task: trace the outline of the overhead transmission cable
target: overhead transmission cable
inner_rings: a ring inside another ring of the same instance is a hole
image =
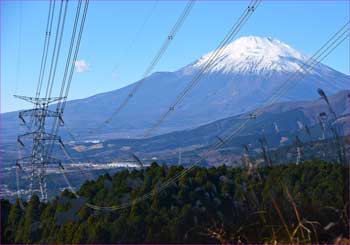
[[[74,67],[74,58],[72,62],[71,59],[71,58],[74,46],[76,36],[77,28],[79,20],[81,9],[82,0],[79,0],[78,3],[74,21],[72,34],[70,43],[69,50],[65,66],[64,75],[62,79],[60,92],[59,97],[62,97],[66,86],[66,82],[69,69],[73,64]],[[57,105],[58,109],[61,103],[60,101]]]
[[[328,56],[335,49],[343,42],[349,37],[349,27],[344,32],[342,31],[335,34],[310,58],[308,60],[304,65],[298,68],[298,72],[291,75],[283,84],[287,83],[291,81],[290,77],[294,77],[297,73],[301,77],[306,75],[312,69]],[[113,211],[122,209],[130,207],[134,204],[139,202],[144,201],[152,197],[155,193],[159,193],[167,188],[180,178],[185,175],[189,172],[199,163],[204,160],[204,157],[200,156],[200,159],[191,164],[190,166],[178,174],[170,178],[159,186],[157,187],[157,191],[152,191],[140,197],[118,205],[106,207],[101,207],[90,203],[86,203],[87,206],[96,210]],[[208,153],[213,150],[217,150],[218,149],[232,139],[232,137],[242,131],[246,124],[252,120],[248,119],[245,121],[230,134],[223,139],[212,145],[206,152]],[[270,100],[268,100],[264,103],[263,103],[257,111],[262,111],[260,110],[270,104]],[[280,96],[282,95],[278,90],[276,94]],[[78,198],[80,196],[74,192],[74,193]],[[342,33],[339,35],[337,34]]]
[[[60,91],[59,95],[60,99],[63,95],[64,90],[66,86],[66,82],[69,68],[71,67],[71,62],[74,66],[74,60],[70,60],[73,58],[71,58],[74,46],[76,36],[77,28],[81,10],[81,6],[82,0],[79,0],[77,6],[73,28],[71,36],[70,44],[68,53],[65,66],[64,74],[62,79]],[[58,112],[60,112],[60,109],[62,101],[61,100],[57,103],[56,110]],[[58,119],[56,118],[55,118],[52,129],[52,133],[55,130]]]
[[[150,9],[144,20],[140,26],[138,30],[133,38],[130,42],[126,49],[123,50],[125,51],[123,54],[121,59],[119,60],[123,60],[123,59],[127,53],[127,50],[130,50],[134,45],[140,34],[141,33],[148,22],[153,15],[156,8],[159,3],[159,0],[156,0],[152,7]],[[63,95],[63,90],[65,87],[65,83],[67,71],[67,67],[66,67],[63,80],[64,81],[62,86],[61,89],[60,97],[64,96]],[[75,141],[77,141],[76,137],[74,135],[69,129],[65,122],[65,127],[67,132],[71,138]],[[57,108],[60,108],[61,100],[57,106]],[[113,69],[115,70],[120,66],[118,65]],[[71,52],[72,51],[69,51],[69,57]],[[73,32],[72,37],[75,35]]]
[[[52,88],[54,82],[59,59],[62,41],[63,38],[66,19],[68,4],[68,0],[61,0],[59,14],[57,22],[56,32],[53,50],[52,53],[47,83],[45,97],[46,99],[50,99]],[[39,95],[40,93],[42,84],[40,84]],[[42,70],[42,74],[44,74],[45,70]],[[53,144],[53,142],[50,143]],[[50,147],[47,148],[50,149]],[[47,152],[49,151],[48,149]]]
[[[54,16],[55,8],[55,1],[51,0],[49,5],[45,32],[44,45],[41,58],[40,70],[39,72],[37,88],[35,93],[35,97],[38,98],[39,96],[38,92],[41,85],[43,75],[43,71],[45,68],[48,52],[51,34],[53,20]],[[16,165],[16,182],[20,182],[19,181],[19,177],[18,170],[24,171],[23,170],[19,162],[17,160]],[[22,156],[20,151],[18,148],[18,159],[22,159]],[[31,127],[24,122],[25,125],[30,132],[31,128]],[[31,117],[30,124],[31,125],[32,125],[33,121],[33,117]],[[33,173],[33,166],[31,166],[32,170],[32,175]],[[30,194],[31,192],[31,183],[30,185]],[[37,107],[37,105],[35,105],[35,110]],[[18,183],[17,184],[18,187]]]
[[[41,194],[44,200],[47,200],[46,183],[46,161],[55,161],[51,156],[54,142],[58,141],[63,144],[60,137],[55,136],[58,134],[47,134],[44,129],[46,125],[46,117],[54,117],[55,126],[58,118],[61,118],[61,113],[48,110],[48,104],[53,101],[66,102],[60,97],[51,98],[52,91],[55,80],[56,72],[60,55],[66,20],[68,5],[68,0],[61,0],[57,22],[54,45],[52,51],[51,62],[46,87],[46,93],[44,98],[40,98],[41,89],[44,84],[43,83],[45,71],[49,50],[50,39],[54,17],[55,1],[50,1],[48,18],[47,21],[45,38],[43,51],[41,61],[37,90],[34,98],[28,96],[29,100],[41,102],[35,103],[35,107],[31,116],[31,120],[40,123],[40,129],[36,130],[34,133],[39,134],[41,138],[34,138],[38,144],[33,146],[32,155],[28,158],[33,158],[37,151],[38,146],[36,145],[45,144],[45,149],[41,147],[41,153],[39,149],[40,160],[43,166],[37,170],[35,169],[33,164],[31,164],[32,170],[32,179],[34,178],[34,174],[38,175]],[[85,5],[84,12],[75,49],[74,57],[71,61],[72,46],[71,42],[70,52],[67,58],[67,62],[71,62],[72,71],[74,67],[80,44],[82,32],[85,22],[87,7],[89,1],[85,1]],[[77,16],[80,12],[81,0],[78,2],[78,11],[76,14],[75,28],[76,30]],[[40,109],[39,115],[40,119],[35,119],[37,109]],[[70,85],[73,71],[71,72],[68,81],[68,85]],[[65,76],[62,85],[64,87],[67,75],[67,70]],[[61,89],[60,94],[64,93],[68,94],[68,92]],[[63,167],[60,161],[56,161],[60,167]],[[33,180],[31,180],[30,189],[31,190]],[[32,132],[24,135],[29,135],[33,134]],[[44,143],[40,142],[47,140],[48,142]],[[55,128],[52,126],[52,133]],[[58,126],[55,131],[58,132]],[[39,130],[43,130],[44,132],[39,132]],[[74,43],[74,39],[70,41]],[[68,63],[66,66],[68,71]],[[60,102],[58,105],[62,105]],[[42,106],[41,101],[43,101]]]
[[[211,56],[209,61],[205,64],[205,69],[206,69],[216,61],[216,57],[220,55],[223,50],[222,49],[233,37],[242,27],[248,19],[256,9],[260,3],[262,1],[258,0],[253,0],[244,11],[237,21],[234,24],[231,28],[229,32],[221,42],[219,45],[219,48],[218,48],[220,52],[216,52]],[[179,26],[176,23],[171,33],[176,33],[176,26]],[[177,23],[182,23],[181,19],[180,17]],[[202,75],[205,70],[203,68],[203,72],[199,74]],[[144,73],[152,71],[151,70],[151,69],[147,71]],[[192,2],[189,2],[188,7],[189,5]]]
[[[73,28],[70,40],[70,44],[68,53],[65,66],[64,73],[61,83],[60,93],[59,94],[59,98],[62,98],[66,83],[68,71],[72,64],[74,68],[74,58],[72,61],[72,54],[75,42],[78,24],[81,10],[81,6],[82,0],[79,0],[77,4],[77,10],[76,8],[75,18],[73,26]],[[57,127],[59,126],[59,119],[56,117],[53,122],[52,127],[51,133],[56,135],[58,131]],[[62,100],[58,101],[56,108],[56,112],[61,114],[61,113],[60,109],[63,98]],[[51,155],[53,148],[53,144],[48,148],[48,151]]]
[[[71,60],[71,54],[73,51],[73,47],[77,29],[78,21],[80,14],[81,5],[81,1],[78,2],[76,16],[72,33],[71,42],[69,52],[66,63],[64,75],[61,84],[60,97],[64,98],[57,103],[56,111],[63,114],[71,83],[75,67],[75,64],[79,50],[81,41],[82,34],[84,29],[87,12],[88,10],[89,0],[86,0],[85,3],[83,12],[80,23],[77,39],[75,44],[73,57]],[[53,123],[52,131],[56,135],[59,129],[59,122],[56,117]],[[51,145],[50,154],[52,153],[53,144]],[[66,79],[68,74],[68,80]]]
[[[261,0],[253,0],[245,10],[239,18],[231,27],[231,28],[224,38],[219,44],[215,50],[210,56],[206,62],[203,66],[196,74],[191,80],[187,86],[183,89],[172,104],[171,104],[166,112],[162,114],[158,121],[144,134],[144,138],[150,136],[153,131],[157,130],[166,118],[175,110],[177,105],[180,104],[192,88],[196,86],[200,80],[211,67],[215,64],[222,53],[226,48],[227,44],[230,43],[257,8],[261,2]]]
[[[78,55],[86,18],[89,4],[89,0],[85,0],[83,12],[80,22],[79,30],[78,30],[79,16],[80,18],[82,0],[79,0],[78,3],[74,21],[70,44],[65,67],[64,74],[62,79],[59,97],[63,98],[57,103],[56,110],[61,115],[63,114],[65,105],[67,99],[71,84],[75,67],[75,63],[77,59],[77,55]],[[54,120],[52,128],[52,134],[57,136],[60,126],[59,121],[57,117]],[[61,141],[60,144],[61,148],[65,155],[72,163],[74,162]],[[52,155],[54,145],[53,141],[48,149],[48,156]],[[60,170],[64,168],[62,164]],[[66,176],[64,176],[65,180],[68,180]],[[77,30],[79,31],[77,35]],[[73,52],[73,57],[71,56]],[[82,172],[80,168],[78,169]],[[74,191],[74,189],[71,190]]]
[[[57,67],[61,49],[62,40],[64,32],[65,24],[66,17],[68,4],[68,0],[61,0],[60,12],[56,31],[56,35],[54,44],[54,48],[52,56],[51,62],[48,79],[45,96],[46,98],[50,98],[52,92],[52,88],[54,83]],[[63,18],[61,21],[61,16],[62,6],[63,1],[66,1],[63,14]],[[62,20],[62,25],[61,23]]]
[[[59,59],[60,55],[61,48],[65,25],[68,6],[68,0],[61,0],[60,8],[59,13],[56,30],[56,34],[51,58],[51,62],[49,70],[48,78],[46,88],[45,98],[48,99],[50,98],[54,82]],[[54,143],[52,142],[51,141],[51,146],[47,148],[47,154]],[[46,156],[50,158],[50,155]],[[62,15],[62,11],[63,9],[63,13]],[[44,71],[43,69],[43,73],[44,75]],[[39,93],[40,95],[40,90]]]
[[[308,73],[314,66],[318,64],[324,59],[347,38],[349,37],[349,30],[348,28],[345,37],[341,35],[342,39],[337,37],[333,40],[332,40],[335,36],[330,37],[332,41],[326,43],[331,43],[324,50],[320,50],[324,48],[322,48],[316,52],[316,54],[320,53],[320,55],[315,55],[309,59],[310,63],[306,66],[301,67]],[[191,166],[180,173],[171,178],[167,181],[160,187],[156,188],[158,192],[163,190],[173,183],[173,182],[177,180],[186,174],[201,161],[205,159],[201,156],[200,159],[194,162]],[[222,141],[218,141],[218,143],[213,145],[207,152],[209,152],[212,150],[220,148],[221,146],[225,144],[230,140],[231,140],[233,136],[240,132],[245,126],[250,119],[248,119],[247,122],[242,123],[240,127],[235,130]],[[139,201],[149,198],[154,193],[150,193],[141,197]],[[265,102],[260,108],[263,108],[270,103],[268,100],[266,104]],[[306,73],[297,73],[299,74],[306,75]],[[286,82],[291,81],[288,78]],[[315,62],[316,57],[319,59]],[[131,202],[133,203],[136,201],[134,200]]]
[[[62,103],[61,109],[62,113],[65,107],[71,84],[74,71],[75,67],[75,63],[77,59],[77,56],[79,52],[81,40],[85,24],[86,18],[87,13],[89,4],[89,0],[85,0],[85,2],[83,14],[79,31],[76,47],[74,52],[73,61],[71,64],[70,74],[69,75],[66,89],[64,93],[64,99]]]
[[[43,81],[44,73],[46,66],[47,59],[50,43],[51,35],[53,20],[55,9],[55,5],[56,1],[54,0],[50,0],[48,18],[47,16],[46,32],[45,34],[44,45],[41,60],[40,70],[39,72],[38,83],[36,91],[36,98],[40,97],[41,89]]]
[[[78,26],[81,10],[82,0],[78,0],[77,6],[73,28],[70,40],[70,44],[66,61],[63,78],[62,78],[60,91],[58,96],[63,99],[58,101],[56,108],[56,112],[60,113],[62,116],[64,109],[65,105],[69,91],[74,71],[75,67],[75,64],[79,50],[81,41],[82,34],[84,29],[85,23],[89,2],[89,0],[86,0],[85,3],[82,16],[80,22],[79,31]],[[59,118],[55,117],[53,123],[52,130],[51,128],[52,135],[57,135],[59,128]],[[48,148],[48,156],[51,156],[53,151],[54,146],[54,142],[51,142],[51,144]],[[53,83],[53,79],[47,92],[49,97],[51,95]],[[67,153],[64,144],[60,141],[61,148],[67,157],[68,151]],[[62,164],[60,167],[63,168]],[[78,29],[78,34],[76,33]],[[73,57],[71,56],[73,52]]]
[[[142,76],[142,78],[139,82],[135,84],[124,100],[122,102],[111,115],[96,128],[97,131],[105,125],[105,124],[110,123],[113,118],[125,107],[139,89],[142,85],[146,77],[148,77],[152,71],[164,54],[168,48],[170,44],[184,23],[192,9],[196,0],[189,0],[187,4],[179,17],[169,33],[163,42],[160,48],[150,63],[147,67]]]
[[[56,1],[52,0],[50,0],[49,8],[48,13],[46,24],[46,28],[44,41],[44,45],[41,58],[40,67],[38,78],[37,86],[35,94],[35,97],[38,99],[40,96],[42,86],[44,77],[49,50],[51,37],[53,21],[55,13],[55,9]],[[30,130],[32,126],[33,122],[33,118],[31,118],[30,121],[30,126],[26,127]],[[38,105],[35,105],[36,110]]]
[[[190,0],[187,4],[182,13],[177,20],[175,24],[172,28],[168,36],[163,43],[163,44],[150,64],[147,68],[143,75],[144,78],[148,76],[160,59],[170,44],[170,43],[174,38],[176,34],[179,30],[187,17],[189,14],[196,0]],[[71,68],[68,85],[67,86],[65,95],[62,103],[60,102],[58,103],[57,110],[63,113],[64,108],[66,103],[66,99],[69,91],[71,78],[74,70],[74,66]],[[118,112],[114,113],[110,118],[114,117],[128,102],[134,93],[138,90],[141,85],[140,83],[135,86],[132,91],[124,101],[118,108]],[[58,124],[57,120],[56,120],[53,128],[56,129],[56,133],[58,130]],[[72,133],[68,133],[71,137],[74,136]],[[76,140],[75,136],[73,140]],[[99,128],[98,126],[97,129]],[[52,153],[52,148],[51,151]]]
[[[206,70],[210,68],[210,64],[211,65],[218,60],[215,59],[222,53],[224,49],[226,44],[232,40],[232,39],[238,32],[242,27],[257,8],[261,1],[259,0],[252,0],[251,2],[230,29],[230,30],[223,40],[219,44],[217,49],[207,62],[204,67],[191,82],[190,84],[186,89],[186,94],[194,82],[198,82],[200,78]],[[172,29],[169,35],[175,35],[177,31],[180,27],[180,24],[183,23],[185,16],[188,14],[192,7],[192,1],[190,1],[185,8],[183,12]],[[153,65],[160,56],[162,52],[158,52],[158,53],[151,64],[145,72],[145,76],[150,73],[153,68]],[[133,92],[131,92],[124,102],[127,103],[132,96]],[[167,39],[163,44],[164,48],[168,45],[171,40]],[[137,83],[133,90],[133,91],[137,90],[141,84]],[[179,97],[184,97],[185,95],[184,93],[179,95]],[[121,109],[124,105],[122,103],[119,108]],[[165,49],[161,47],[160,51]],[[108,119],[110,119],[115,115],[113,115]],[[73,135],[71,132],[70,134],[72,137]],[[119,109],[115,112],[118,113]],[[75,136],[74,139],[75,141]]]
[[[38,175],[41,194],[43,199],[46,200],[47,196],[45,178],[46,180],[46,170],[45,161],[50,158],[46,156],[40,157],[40,160],[44,162],[40,169],[35,169],[34,167],[35,155],[40,147],[38,141],[45,141],[45,131],[39,134],[38,131],[43,129],[42,125],[45,120],[46,110],[47,104],[43,104],[42,113],[38,116],[44,119],[36,119],[36,115],[35,113],[39,106],[39,103],[35,103],[35,106],[32,112],[30,124],[40,121],[40,129],[35,129],[36,131],[25,134],[20,136],[36,134],[43,138],[38,139],[38,137],[33,137],[33,146],[30,158],[31,160],[31,178],[29,188],[31,194],[34,176],[34,175]],[[54,15],[55,6],[55,2],[50,1],[49,7],[49,11],[47,19],[44,46],[42,54],[39,74],[38,83],[35,98],[29,97],[32,101],[46,100],[46,98],[39,98],[42,84],[42,80],[45,69],[49,47],[51,33]],[[62,16],[62,12],[63,6],[64,1],[61,1],[59,15],[57,23],[57,28],[53,54],[50,71],[50,75],[53,67],[54,58],[56,54],[57,44],[57,40],[60,39],[59,43],[62,37],[67,9],[67,0],[63,14],[63,20],[61,25]],[[24,158],[20,158],[16,164],[16,165],[20,166],[18,162],[23,161]],[[31,130],[31,126],[27,129]],[[18,142],[22,145],[24,143]],[[52,139],[56,139],[53,136]],[[48,82],[49,85],[50,78]],[[22,118],[23,122],[25,120]]]
[[[156,0],[145,17],[142,23],[131,40],[123,51],[123,52],[119,59],[118,58],[119,63],[114,67],[113,72],[115,72],[119,69],[120,65],[121,62],[123,61],[130,51],[134,46],[136,41],[139,37],[146,25],[153,15],[156,8],[159,3],[159,0]]]
[[[307,62],[301,65],[302,70],[299,68],[297,73],[295,73],[286,80],[277,90],[272,96],[269,96],[266,106],[270,105],[276,102],[280,95],[290,88],[289,86],[295,86],[297,83],[287,83],[290,81],[303,74],[299,74],[303,71],[308,70],[308,66],[312,66],[316,64],[320,63],[320,57],[324,56],[326,57],[349,36],[350,24],[349,26],[350,21],[348,21],[319,49],[317,51],[313,56],[309,58]],[[255,117],[262,113],[262,110],[258,110],[254,113]],[[331,48],[335,45],[333,49]]]
[[[286,79],[282,84],[259,108],[255,110],[253,114],[257,117],[263,113],[263,108],[272,104],[279,98],[288,91],[292,87],[289,85],[295,86],[297,82],[296,83],[294,79],[297,77],[302,77],[306,75],[309,71],[323,60],[336,48],[347,38],[349,37],[349,22],[347,22],[342,28],[329,38],[325,44],[319,49],[315,52],[313,56],[308,59],[298,70]],[[229,141],[232,137],[242,130],[245,126],[252,119],[248,118],[228,136],[224,140],[225,142]],[[292,80],[295,83],[291,83]]]

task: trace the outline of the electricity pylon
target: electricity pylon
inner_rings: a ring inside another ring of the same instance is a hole
[[[297,136],[296,135],[295,142],[296,152],[297,156],[296,158],[296,162],[295,164],[297,165],[304,160],[303,158],[303,154],[302,143],[299,137]]]
[[[63,123],[62,116],[61,118],[62,112],[58,110],[54,111],[47,109],[50,103],[62,101],[66,97],[40,98],[36,97],[18,96],[15,95],[15,97],[34,104],[34,108],[29,110],[21,111],[19,114],[19,120],[28,127],[29,132],[18,136],[17,141],[21,147],[25,147],[23,139],[28,138],[32,140],[32,145],[31,154],[17,160],[16,165],[23,170],[23,166],[29,167],[30,171],[29,179],[30,177],[29,189],[30,197],[34,192],[39,190],[42,202],[47,202],[47,187],[46,183],[47,167],[49,165],[57,165],[62,168],[62,165],[60,161],[51,157],[51,153],[53,145],[56,142],[63,144],[59,136],[46,132],[46,120],[48,117],[56,119]],[[28,122],[24,119],[28,117],[30,120]]]

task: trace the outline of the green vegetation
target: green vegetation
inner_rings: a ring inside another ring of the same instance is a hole
[[[348,192],[348,170],[338,164],[313,161],[296,165],[292,164],[248,170],[223,166],[216,168],[195,168],[166,189],[158,193],[159,185],[182,171],[182,166],[159,166],[155,163],[143,171],[123,171],[111,176],[107,174],[101,176],[95,181],[87,181],[77,193],[91,203],[102,206],[118,205],[154,190],[154,194],[150,198],[142,202],[134,203],[128,208],[112,212],[96,211],[84,205],[82,198],[76,199],[73,194],[66,190],[58,197],[46,204],[40,203],[36,195],[26,204],[23,212],[18,201],[12,204],[5,200],[1,201],[2,223],[2,243],[155,243],[307,243],[333,243],[338,237],[349,238]]]

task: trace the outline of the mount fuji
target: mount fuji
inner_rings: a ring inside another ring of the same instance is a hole
[[[173,131],[192,128],[212,122],[216,120],[244,113],[258,107],[274,94],[277,89],[288,79],[292,87],[287,93],[281,95],[276,102],[301,100],[311,100],[318,97],[317,88],[322,88],[327,94],[333,94],[341,90],[350,89],[350,77],[323,64],[319,63],[312,70],[306,71],[302,68],[310,58],[275,38],[249,36],[242,37],[227,45],[217,58],[216,62],[206,71],[197,86],[191,90],[185,99],[165,121],[155,134],[161,134]],[[205,65],[212,53],[203,56],[194,62],[178,70],[171,72],[156,72],[144,79],[141,87],[128,104],[118,115],[101,129],[95,130],[122,102],[135,85],[135,83],[120,89],[95,95],[84,99],[68,101],[64,116],[65,120],[75,134],[79,134],[81,139],[110,139],[117,138],[138,137],[154,124],[191,80]],[[2,113],[2,123],[3,139],[13,139],[18,133],[18,125],[17,112]],[[88,133],[92,129],[92,133]]]

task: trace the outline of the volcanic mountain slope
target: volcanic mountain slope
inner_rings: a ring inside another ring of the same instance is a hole
[[[324,112],[330,115],[329,109],[323,99],[310,101],[283,102],[262,108],[262,114],[254,119],[250,117],[253,111],[219,120],[193,129],[184,130],[144,139],[113,139],[102,141],[95,140],[73,141],[65,140],[65,147],[72,158],[75,167],[70,166],[71,161],[65,157],[61,150],[55,152],[54,157],[61,160],[66,171],[70,170],[70,177],[73,181],[74,186],[78,186],[87,179],[107,171],[109,163],[116,163],[109,171],[113,172],[121,170],[116,165],[124,166],[135,166],[136,162],[133,153],[147,165],[154,160],[161,164],[176,164],[180,162],[184,165],[194,164],[202,156],[205,160],[198,162],[197,165],[219,165],[223,163],[233,165],[241,159],[243,150],[243,144],[247,145],[252,157],[261,158],[261,152],[259,140],[265,137],[273,156],[274,163],[283,163],[295,161],[295,135],[305,144],[310,146],[302,151],[311,158],[322,158],[324,154],[333,161],[336,150],[323,142],[321,129],[317,119],[319,113]],[[1,168],[2,182],[6,191],[3,195],[16,196],[15,160],[18,158],[17,149],[13,143],[9,144],[2,143],[1,153],[2,163]],[[330,104],[339,118],[337,122],[342,125],[349,141],[350,129],[350,90],[344,90],[328,97]],[[51,169],[49,180],[51,185],[57,187],[56,180],[65,188],[66,184],[58,169]],[[248,119],[246,126],[217,150],[211,150],[211,146],[230,135]],[[310,131],[310,136],[305,132],[306,124]],[[350,155],[350,145],[347,145],[347,154]],[[23,151],[30,150],[30,146],[21,150]],[[80,169],[87,170],[84,175]],[[328,127],[327,132],[331,133]]]
[[[263,108],[260,116],[254,119],[250,119],[250,112],[216,121],[199,127],[194,129],[179,131],[144,139],[123,139],[109,140],[98,142],[71,142],[66,145],[70,148],[71,155],[79,161],[87,161],[86,156],[92,161],[102,162],[115,160],[116,161],[134,161],[131,154],[135,154],[143,159],[150,161],[154,158],[169,163],[175,163],[178,159],[179,150],[182,152],[184,162],[190,162],[194,159],[198,158],[198,154],[203,155],[212,145],[225,138],[233,132],[249,119],[243,128],[221,147],[229,154],[233,155],[241,156],[243,143],[249,146],[253,150],[260,149],[259,139],[265,137],[271,149],[276,149],[282,146],[294,144],[296,134],[303,142],[319,140],[322,135],[318,120],[318,116],[322,111],[330,115],[329,110],[324,100],[319,99],[312,101],[282,102]],[[344,130],[344,135],[350,135],[350,90],[344,90],[329,97],[330,104],[339,118],[338,123],[342,125]],[[306,133],[305,126],[309,127],[311,136]],[[217,163],[219,158],[212,158],[213,162]],[[326,130],[330,133],[329,129]]]
[[[213,66],[207,70],[198,84],[154,134],[161,134],[177,130],[193,128],[216,120],[243,113],[253,109],[260,105],[274,93],[278,87],[293,75],[289,82],[294,86],[286,93],[281,95],[277,101],[311,100],[317,97],[315,90],[321,87],[327,94],[332,94],[340,90],[349,88],[350,77],[322,64],[318,64],[309,73],[301,68],[309,58],[291,47],[273,38],[248,36],[242,37],[227,45]],[[96,129],[103,121],[109,117],[128,95],[137,82],[123,88],[109,92],[95,95],[84,99],[68,101],[64,116],[65,120],[74,133],[78,134],[80,138],[103,139],[138,137],[151,127],[164,112],[168,110],[171,104],[191,80],[205,65],[212,53],[208,53],[196,61],[174,72],[157,72],[144,79],[143,83],[140,89],[133,97],[128,105],[110,122],[100,129]],[[18,133],[18,125],[17,112],[2,114],[3,140],[13,140]]]

